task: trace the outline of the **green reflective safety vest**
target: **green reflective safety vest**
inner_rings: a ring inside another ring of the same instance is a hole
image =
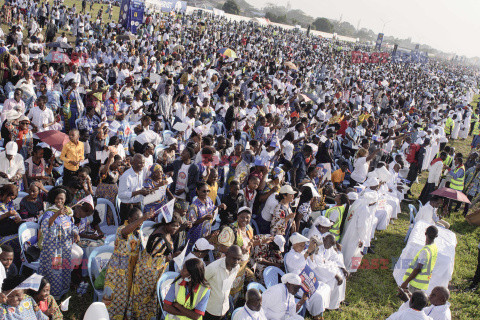
[[[474,127],[472,133],[473,136],[478,135],[480,134],[480,121],[477,120],[473,125],[474,125]]]
[[[449,117],[446,121],[444,130],[446,135],[452,134],[451,133],[454,127],[454,123],[453,119]]]
[[[190,310],[194,310],[196,306],[203,298],[208,292],[209,288],[199,285],[197,289],[193,291],[193,303],[190,297],[192,293],[186,294],[186,287],[178,284],[183,280],[180,279],[175,282],[175,302]],[[191,319],[185,316],[173,315],[167,313],[166,320],[189,320]],[[199,316],[198,320],[202,320],[203,316]]]
[[[432,271],[436,263],[438,253],[438,249],[435,243],[424,246],[416,255],[411,263],[404,276],[402,281],[404,281],[412,274],[413,270],[417,263],[418,258],[421,252],[425,251],[427,255],[427,262],[423,265],[421,270],[413,280],[411,280],[409,284],[414,287],[421,290],[428,290],[430,280],[432,275]]]
[[[340,205],[342,206],[336,206],[331,208],[326,211],[325,216],[326,218],[330,219],[330,217],[334,211],[338,211],[338,217],[336,221],[331,221],[334,223],[330,229],[329,232],[333,234],[335,236],[335,240],[339,242],[340,236],[340,230],[343,217],[345,210],[345,205]]]
[[[443,162],[444,165],[449,166],[450,166],[453,160],[453,157],[449,155],[448,154],[446,158]]]
[[[471,117],[471,123],[478,122],[479,122],[480,118],[479,120],[479,114],[475,113],[473,113]]]
[[[465,173],[465,168],[463,164],[461,167],[457,168],[454,170],[454,174],[455,174],[461,169],[463,169],[464,173],[462,177],[456,179],[452,178],[450,182],[450,188],[455,190],[462,191],[463,191],[464,187]]]

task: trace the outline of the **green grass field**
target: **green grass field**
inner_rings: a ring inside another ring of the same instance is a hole
[[[397,220],[384,231],[380,231],[376,233],[375,249],[376,255],[368,255],[364,258],[373,264],[377,258],[382,267],[384,262],[388,260],[388,268],[366,268],[358,271],[348,279],[346,299],[350,305],[342,307],[343,311],[334,311],[325,313],[325,319],[345,320],[358,319],[385,319],[401,305],[400,300],[396,297],[397,287],[392,274],[392,259],[399,257],[405,245],[403,241],[409,225],[407,207],[402,204],[402,213]],[[480,230],[474,226],[470,226],[464,219],[462,214],[457,212],[452,214],[450,218],[445,218],[451,225],[451,230],[456,233],[458,243],[456,251],[455,269],[450,287],[452,295],[450,300],[453,319],[464,320],[478,319],[480,315],[478,308],[480,304],[480,293],[462,292],[468,285],[468,279],[473,277],[477,261],[477,245],[480,240]],[[65,319],[80,320],[80,316],[92,301],[92,288],[82,298],[73,293],[69,311],[65,313]],[[456,141],[450,144],[456,147],[457,152],[461,152],[466,156],[470,151],[470,139],[466,141]],[[413,184],[413,191],[418,196],[426,180],[427,175],[425,171],[419,179],[420,184]],[[94,4],[92,16],[95,17],[100,7],[104,7],[103,21],[108,23],[108,16],[105,12],[106,5]],[[81,1],[66,0],[65,5],[70,6],[75,2],[77,7],[81,9]],[[113,18],[116,22],[118,18],[119,7],[114,7]],[[3,30],[7,32],[8,28],[2,23]],[[2,0],[0,5],[4,5]]]

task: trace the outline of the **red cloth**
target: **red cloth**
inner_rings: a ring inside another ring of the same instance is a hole
[[[343,139],[345,137],[346,133],[346,129],[347,129],[349,125],[347,120],[342,120],[340,123],[340,128],[337,132],[337,134],[342,135]]]

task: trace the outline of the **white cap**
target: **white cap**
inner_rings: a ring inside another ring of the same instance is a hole
[[[287,273],[281,277],[281,280],[283,284],[291,284],[300,286],[302,282],[300,277],[297,275],[293,273]]]
[[[214,248],[214,246],[208,242],[209,241],[204,238],[199,238],[195,243],[194,248],[195,246],[195,250],[200,251],[213,250]]]
[[[279,193],[282,194],[296,194],[296,193],[290,185],[284,185],[280,188]]]
[[[93,209],[95,208],[93,199],[92,195],[89,195],[85,197],[79,201],[78,200],[78,204],[84,203],[88,203],[92,208]]]
[[[286,242],[285,238],[281,235],[276,235],[273,240],[274,242],[279,248],[281,252],[284,252],[284,246]]]
[[[166,139],[165,144],[168,146],[175,145],[173,144],[178,144],[178,140],[172,137],[168,137],[170,138]]]
[[[371,177],[367,179],[367,180],[362,184],[367,187],[378,186],[380,184],[379,180],[375,177]]]
[[[246,211],[250,213],[251,214],[252,214],[252,210],[247,206],[242,206],[244,207],[240,207],[238,210],[237,214],[241,214],[239,213]]]
[[[293,245],[299,243],[304,243],[309,241],[309,239],[302,235],[296,232],[292,234],[289,239],[290,241]]]
[[[19,119],[22,115],[23,114],[13,109],[12,109],[4,112],[5,119],[10,120],[15,120]]]
[[[358,193],[354,192],[349,192],[347,195],[349,200],[357,200],[358,198]]]
[[[9,155],[15,156],[18,152],[18,146],[16,142],[12,141],[11,141],[7,143],[5,149],[6,154]]]
[[[319,225],[325,227],[331,227],[333,224],[329,219],[324,216],[320,216],[316,218],[314,222],[314,225],[317,226]]]

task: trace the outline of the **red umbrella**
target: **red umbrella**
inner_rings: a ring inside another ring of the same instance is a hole
[[[444,188],[439,189],[431,193],[431,195],[435,195],[458,201],[463,202],[470,204],[471,202],[463,192],[449,188],[444,187]]]
[[[47,144],[53,148],[61,152],[64,144],[68,142],[70,140],[69,139],[68,135],[64,133],[57,130],[46,130],[48,131],[39,132],[36,134],[41,141]]]

